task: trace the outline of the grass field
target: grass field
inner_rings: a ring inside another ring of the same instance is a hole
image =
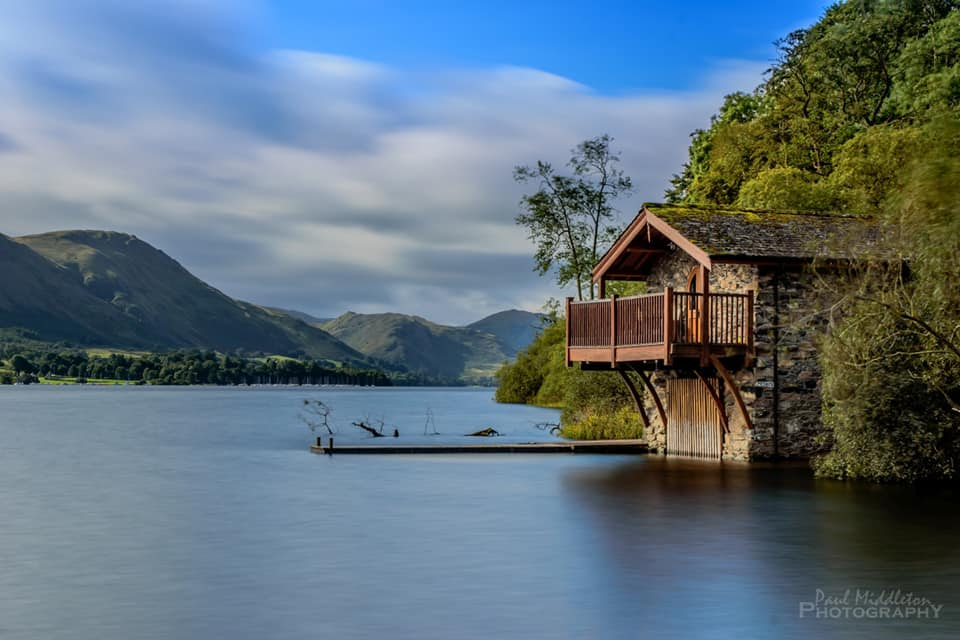
[[[88,348],[84,350],[89,357],[107,358],[113,354],[136,358],[142,357],[146,355],[151,355],[150,352],[127,351],[101,348]]]
[[[78,378],[63,376],[58,376],[54,378],[39,377],[39,383],[49,385],[65,385],[80,384]],[[83,384],[102,386],[108,386],[125,385],[128,381],[113,379],[93,379],[87,378]]]

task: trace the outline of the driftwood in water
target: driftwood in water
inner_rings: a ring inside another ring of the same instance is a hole
[[[307,424],[311,431],[313,432],[320,428],[325,429],[331,436],[334,432],[329,424],[329,420],[331,413],[331,408],[327,404],[320,400],[312,400],[304,399],[303,404],[305,413],[299,416],[300,420]]]
[[[559,434],[561,430],[560,424],[556,423],[545,422],[541,423],[537,423],[535,426],[540,430],[549,431],[553,435]]]
[[[370,433],[374,437],[384,437],[384,434],[380,433],[374,428],[361,421],[362,422],[353,422],[352,424]]]
[[[426,411],[426,416],[424,430],[424,435],[439,435],[439,432],[437,430],[432,409],[428,407]],[[432,427],[432,432],[428,430]]]
[[[487,428],[466,435],[468,436],[483,437],[501,436],[501,434],[493,428]]]

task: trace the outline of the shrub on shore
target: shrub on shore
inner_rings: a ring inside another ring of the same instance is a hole
[[[519,355],[515,362],[504,364],[496,375],[499,384],[496,394],[497,402],[528,404],[561,408],[561,432],[565,437],[577,439],[605,439],[638,438],[642,432],[639,416],[622,380],[612,371],[582,371],[576,367],[567,368],[565,364],[565,329],[562,318],[554,318],[533,343]]]

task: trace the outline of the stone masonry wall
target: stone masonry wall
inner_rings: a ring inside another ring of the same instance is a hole
[[[651,293],[659,293],[669,286],[678,291],[686,290],[689,274],[698,263],[683,251],[675,250],[660,259],[653,268],[647,280],[647,290]],[[650,419],[650,427],[646,430],[645,438],[651,448],[663,453],[666,446],[666,437],[665,426],[660,418],[654,400],[646,391],[642,394],[646,413]],[[668,401],[667,392],[667,379],[673,376],[672,372],[661,370],[650,372],[651,380],[666,410]]]
[[[691,270],[699,264],[690,256],[681,250],[674,250],[660,259],[654,266],[647,280],[647,290],[651,293],[659,293],[667,287],[672,287],[677,291],[686,291],[688,279]]]
[[[814,300],[810,276],[800,268],[786,269],[766,266],[717,264],[711,272],[711,293],[755,291],[755,337],[756,359],[740,369],[731,370],[753,425],[749,430],[730,392],[723,393],[730,430],[724,439],[723,458],[734,460],[746,460],[770,457],[809,457],[823,449],[815,440],[821,431],[820,370],[817,357],[816,336],[823,322],[813,314]],[[654,293],[670,285],[679,291],[686,290],[688,275],[697,262],[678,249],[660,260],[648,278],[648,290]],[[666,445],[665,432],[652,398],[645,392],[644,399],[651,424],[646,437],[652,448],[663,451]],[[651,371],[651,378],[666,409],[669,401],[666,390],[668,378],[687,373],[663,370]]]
[[[754,429],[751,458],[776,457],[808,457],[823,450],[815,440],[822,431],[821,414],[821,375],[816,340],[824,325],[824,319],[815,313],[816,305],[811,275],[804,270],[760,266],[756,310],[755,344],[757,357],[754,364],[755,382],[742,388],[744,392],[754,395],[753,412]]]
[[[732,460],[750,460],[752,455],[754,433],[749,429],[732,395],[724,388],[726,383],[718,377],[718,384],[724,392],[722,396],[725,404],[725,412],[728,418],[729,431],[724,437],[723,457]],[[753,290],[756,297],[758,286],[758,268],[753,265],[731,264],[718,264],[711,270],[710,289],[711,293],[746,293]],[[748,359],[744,367],[730,369],[731,374],[740,391],[749,415],[753,422],[755,394],[747,393],[745,389],[755,384],[755,372]]]

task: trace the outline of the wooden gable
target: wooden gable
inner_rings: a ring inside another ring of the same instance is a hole
[[[711,268],[712,262],[709,255],[649,210],[646,205],[618,238],[592,271],[592,278],[595,283],[604,280],[645,280],[660,257],[672,251],[674,246],[691,256],[694,260],[707,269]]]
[[[856,216],[807,212],[787,212],[734,209],[717,206],[646,204],[598,263],[591,273],[594,282],[609,280],[644,280],[661,257],[676,248],[686,253],[705,269],[711,269],[714,263],[775,263],[804,262],[819,258],[830,260],[847,260],[859,258],[877,250],[880,230],[876,220]]]

